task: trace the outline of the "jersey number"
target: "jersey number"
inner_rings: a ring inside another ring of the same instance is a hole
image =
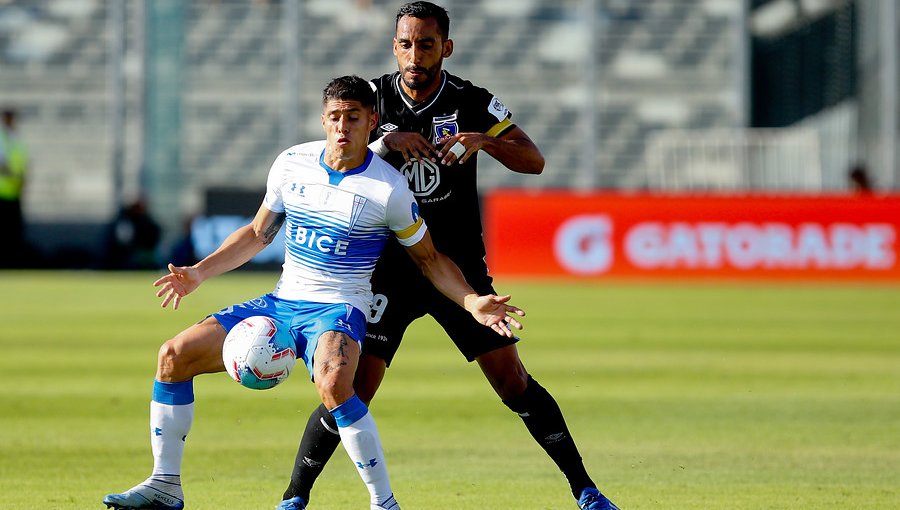
[[[388,298],[382,294],[375,294],[373,297],[373,302],[370,309],[370,313],[368,318],[368,322],[374,324],[380,321],[388,303]]]

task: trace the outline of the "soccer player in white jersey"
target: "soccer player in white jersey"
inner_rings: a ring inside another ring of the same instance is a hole
[[[180,475],[185,442],[193,420],[193,378],[199,374],[225,371],[221,353],[226,333],[246,316],[266,315],[291,332],[323,403],[336,419],[341,440],[370,493],[371,509],[399,509],[390,485],[378,432],[368,408],[354,393],[353,381],[372,297],[369,279],[383,247],[393,233],[437,289],[471,313],[474,318],[500,335],[512,336],[512,329],[522,329],[515,316],[525,312],[508,304],[509,296],[479,295],[467,284],[457,265],[436,250],[404,178],[367,148],[369,133],[376,126],[375,95],[368,82],[354,75],[333,79],[324,90],[322,122],[327,140],[296,145],[278,155],[270,170],[265,198],[251,223],[233,232],[216,251],[191,267],[168,266],[170,272],[155,282],[164,308],[171,303],[176,310],[181,300],[205,280],[243,265],[272,241],[282,224],[286,223],[285,268],[273,292],[212,314],[165,342],[160,349],[150,408],[150,434],[154,466],[149,478],[124,493],[107,495],[102,502],[115,509],[181,510],[185,505]]]
[[[378,95],[379,126],[373,133],[373,149],[408,178],[408,186],[414,191],[436,245],[461,268],[468,283],[481,293],[493,293],[493,279],[486,264],[477,181],[478,157],[487,154],[512,171],[523,174],[542,174],[546,162],[538,147],[512,119],[512,113],[493,93],[443,69],[443,62],[453,54],[454,43],[450,36],[450,16],[446,9],[430,2],[416,1],[401,5],[396,13],[393,49],[398,70],[372,80]],[[530,374],[516,347],[517,338],[494,335],[437,292],[425,279],[410,273],[411,263],[398,243],[391,242],[378,262],[372,276],[374,302],[355,380],[355,390],[366,404],[375,396],[411,323],[428,314],[441,326],[468,362],[476,362],[502,403],[520,418],[528,432],[563,474],[579,508],[583,510],[617,510],[617,506],[601,493],[590,476],[555,397]],[[297,454],[291,480],[276,510],[303,510],[309,502],[312,486],[341,440],[334,432],[333,417],[321,404],[310,415]]]

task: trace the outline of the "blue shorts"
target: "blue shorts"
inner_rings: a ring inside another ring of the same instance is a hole
[[[270,294],[233,305],[212,314],[228,332],[243,319],[253,316],[265,316],[274,320],[280,329],[287,329],[294,341],[298,355],[304,360],[311,377],[313,376],[313,357],[319,337],[327,331],[337,331],[345,333],[360,344],[365,335],[367,322],[364,313],[347,303],[321,303],[280,299]]]

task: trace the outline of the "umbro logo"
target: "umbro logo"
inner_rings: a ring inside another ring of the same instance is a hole
[[[556,443],[563,439],[565,435],[564,431],[559,433],[555,433],[548,436],[544,438],[544,443],[547,444],[551,444]]]
[[[381,130],[385,132],[390,132],[397,131],[400,127],[392,123],[388,123],[381,126],[380,127]]]

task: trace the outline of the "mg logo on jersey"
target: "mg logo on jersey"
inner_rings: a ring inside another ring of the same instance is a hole
[[[428,196],[436,190],[440,183],[440,172],[437,164],[429,160],[424,160],[414,159],[404,164],[400,171],[407,179],[410,188],[415,196]]]
[[[460,131],[457,123],[457,114],[455,113],[450,115],[444,116],[433,117],[432,127],[433,129],[433,143],[437,143],[441,140],[457,134]]]

